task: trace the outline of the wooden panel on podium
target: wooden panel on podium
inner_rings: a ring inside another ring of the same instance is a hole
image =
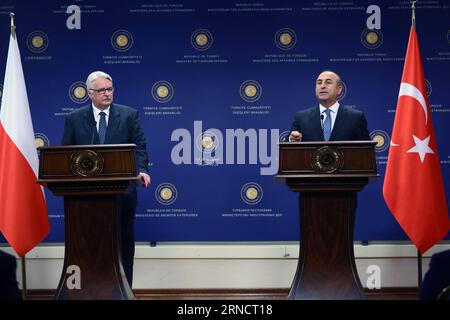
[[[299,192],[300,236],[300,249],[298,266],[289,295],[288,299],[364,299],[365,295],[355,266],[353,244],[354,224],[357,200],[356,193],[362,190],[369,181],[378,177],[375,159],[375,141],[330,141],[328,142],[310,142],[280,143],[279,154],[279,170],[276,178],[283,179],[293,192]]]
[[[47,147],[39,148],[40,156],[39,178],[37,182],[47,186],[56,196],[64,196],[65,228],[65,253],[63,270],[57,290],[55,299],[95,299],[122,300],[135,299],[132,291],[126,279],[121,262],[120,241],[120,223],[118,217],[117,195],[125,191],[131,183],[137,183],[135,159],[135,144],[126,144],[122,145],[98,145]]]

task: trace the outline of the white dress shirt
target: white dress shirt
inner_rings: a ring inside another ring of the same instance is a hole
[[[333,129],[334,125],[339,107],[339,103],[337,101],[336,103],[332,105],[329,109],[331,110],[330,114],[331,118],[331,132]],[[327,115],[325,112],[326,108],[320,104],[319,105],[321,117],[323,114],[323,120],[321,120],[321,125],[323,129],[323,124],[327,116]]]
[[[97,133],[99,129],[99,125],[100,117],[101,119],[100,113],[103,112],[107,115],[105,117],[106,119],[106,124],[108,125],[110,109],[110,106],[104,110],[102,110],[98,109],[95,105],[92,104],[94,117],[96,123]]]

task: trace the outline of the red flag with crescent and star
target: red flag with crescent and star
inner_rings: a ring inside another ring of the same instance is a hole
[[[440,168],[440,163],[426,90],[424,73],[417,34],[412,26],[410,34],[398,99],[383,189],[383,196],[388,207],[402,228],[422,254],[446,236],[450,228],[450,223],[443,181]]]

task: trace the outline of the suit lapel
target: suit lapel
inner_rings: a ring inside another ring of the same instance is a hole
[[[109,144],[113,143],[115,133],[116,133],[120,123],[120,111],[112,104],[111,103],[110,110],[110,111],[108,123],[105,140],[105,144]]]
[[[317,107],[312,109],[310,115],[310,119],[312,127],[313,137],[312,136],[312,141],[318,140],[319,141],[324,140],[323,137],[323,133],[320,116],[320,109],[318,105]]]
[[[337,114],[336,118],[331,135],[330,136],[330,140],[335,140],[335,137],[338,137],[341,131],[344,129],[345,125],[346,118],[348,114],[347,106],[341,105],[340,104]]]
[[[83,125],[84,131],[87,133],[83,136],[87,139],[82,143],[87,145],[92,144],[98,144],[99,142],[98,133],[96,127],[96,123],[94,117],[92,106],[91,104],[90,106],[88,106],[83,114]]]

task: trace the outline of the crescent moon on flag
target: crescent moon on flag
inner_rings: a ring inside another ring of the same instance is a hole
[[[420,104],[421,105],[425,115],[425,125],[427,125],[428,115],[426,102],[424,97],[420,90],[419,90],[414,86],[408,83],[401,83],[400,89],[399,92],[399,98],[402,96],[409,96],[417,100]],[[399,144],[397,144],[392,141],[391,142],[391,146],[399,146]]]
[[[428,115],[426,102],[424,97],[422,93],[414,86],[408,83],[401,83],[399,94],[399,98],[402,96],[409,96],[415,99],[419,102],[423,109],[425,116],[425,126],[427,123]]]

